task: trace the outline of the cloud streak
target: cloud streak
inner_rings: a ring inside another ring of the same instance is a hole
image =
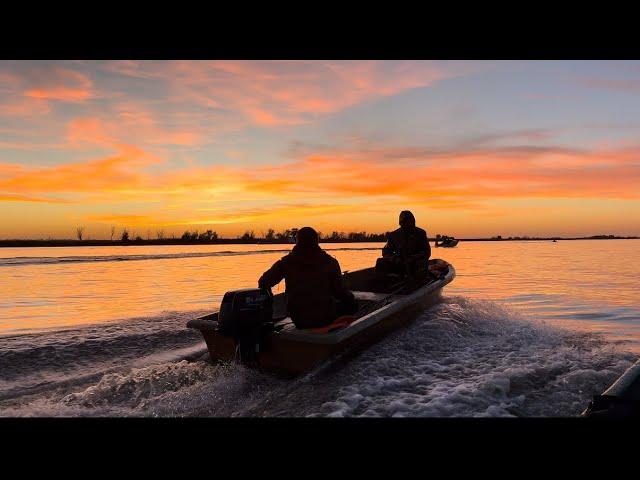
[[[144,62],[109,63],[104,67],[112,72],[138,79],[164,81],[169,95],[169,100],[225,112],[227,117],[237,115],[241,123],[264,127],[273,127],[304,124],[323,115],[330,114],[361,103],[396,94],[412,89],[429,86],[436,82],[459,74],[452,68],[446,68],[433,62],[386,62],[364,61],[357,62],[289,61],[193,61],[160,62]]]
[[[113,144],[117,154],[81,163],[72,163],[44,168],[26,168],[10,164],[0,164],[0,191],[7,195],[45,195],[50,193],[82,195],[77,201],[119,199],[144,202],[173,200],[185,203],[223,198],[252,201],[285,201],[294,214],[293,206],[300,199],[313,199],[319,205],[345,203],[335,200],[415,203],[433,208],[467,210],[483,208],[483,201],[525,198],[594,198],[640,199],[637,187],[640,182],[640,147],[611,150],[577,151],[560,147],[531,148],[521,147],[475,149],[439,154],[420,149],[384,147],[372,148],[364,151],[347,149],[305,156],[285,164],[249,167],[223,166],[176,168],[156,173],[149,169],[162,160],[131,145]],[[92,129],[90,124],[80,129],[75,140],[112,141],[99,129]],[[250,217],[238,211],[218,212],[215,218],[223,222]]]
[[[24,92],[24,96],[37,99],[70,102],[80,102],[89,99],[94,95],[93,88],[93,82],[89,77],[79,72],[57,67],[52,67],[44,73],[38,72],[33,72],[25,78],[31,86]]]

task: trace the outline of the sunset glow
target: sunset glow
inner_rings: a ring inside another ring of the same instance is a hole
[[[131,229],[142,236],[161,230],[178,236],[185,230],[214,230],[223,236],[310,225],[322,230],[385,232],[396,227],[398,211],[410,208],[430,234],[441,233],[458,236],[640,234],[640,95],[640,62],[587,62],[265,61],[1,61],[0,72],[0,238],[74,238],[76,226],[84,226],[90,239],[109,238],[111,227]]]

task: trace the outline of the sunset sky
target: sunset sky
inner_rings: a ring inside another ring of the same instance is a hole
[[[124,226],[144,237],[161,229],[179,236],[184,230],[215,230],[223,236],[310,225],[328,234],[331,230],[383,232],[396,228],[399,210],[410,209],[430,235],[438,233],[461,236],[640,234],[640,62],[596,61],[468,61],[0,61],[0,238],[74,238],[76,226],[85,226],[85,238],[109,238],[112,224],[120,232]]]

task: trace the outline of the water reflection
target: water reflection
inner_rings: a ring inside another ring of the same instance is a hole
[[[132,262],[117,261],[1,266],[0,332],[7,333],[113,321],[134,317],[157,315],[162,312],[216,309],[225,291],[254,285],[259,275],[285,252],[274,252],[265,254],[151,259]],[[494,300],[510,305],[527,314],[570,327],[602,332],[616,340],[631,340],[640,345],[640,310],[637,305],[637,285],[640,280],[639,240],[585,241],[550,242],[464,242],[454,249],[434,248],[433,255],[455,264],[458,276],[446,289],[446,294]],[[1,258],[34,257],[153,255],[231,251],[246,252],[290,248],[285,245],[200,245],[196,246],[160,246],[33,248],[0,249]],[[351,250],[383,246],[368,244],[331,244],[324,247],[331,249],[350,248],[332,252],[345,271],[374,265],[378,250]]]

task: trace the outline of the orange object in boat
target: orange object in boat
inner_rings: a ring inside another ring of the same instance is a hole
[[[335,321],[328,325],[323,327],[316,328],[310,329],[311,332],[318,333],[328,333],[337,329],[345,327],[349,325],[357,319],[355,316],[351,315],[339,316]]]

